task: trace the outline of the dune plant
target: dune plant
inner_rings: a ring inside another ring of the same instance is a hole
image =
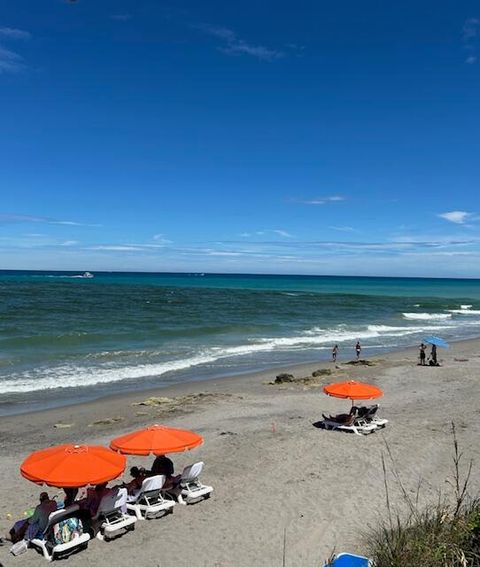
[[[446,482],[453,488],[453,494],[448,497],[440,494],[436,502],[421,508],[419,502],[420,485],[413,499],[402,482],[389,447],[386,442],[386,455],[390,462],[390,468],[407,507],[407,514],[402,514],[392,508],[385,455],[382,457],[387,513],[386,519],[366,535],[365,542],[368,553],[375,567],[480,567],[480,499],[469,497],[468,490],[473,464],[471,460],[464,468],[464,456],[459,448],[455,427],[452,422],[453,452],[453,474]]]

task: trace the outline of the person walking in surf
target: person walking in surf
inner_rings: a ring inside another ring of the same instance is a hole
[[[356,356],[356,360],[358,361],[360,359],[361,349],[360,341],[358,339],[357,342],[355,346]]]
[[[339,345],[335,344],[332,350],[332,362],[336,362],[337,358],[338,350],[338,346]]]

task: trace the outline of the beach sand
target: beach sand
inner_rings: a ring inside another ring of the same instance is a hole
[[[87,549],[67,559],[70,567],[89,565],[202,566],[282,566],[285,533],[286,567],[320,566],[333,550],[363,553],[362,534],[386,514],[382,455],[386,456],[391,503],[402,508],[401,492],[394,479],[393,468],[400,476],[407,491],[413,498],[421,482],[420,501],[438,498],[438,491],[452,493],[446,479],[451,478],[453,446],[450,422],[455,421],[458,438],[466,460],[474,459],[471,488],[474,493],[479,487],[478,464],[480,460],[479,430],[480,341],[465,341],[438,352],[442,367],[418,367],[415,348],[371,359],[375,366],[352,366],[341,362],[281,369],[300,378],[310,376],[313,370],[325,367],[333,372],[312,381],[271,385],[279,370],[246,376],[192,383],[152,392],[118,396],[59,409],[0,419],[0,454],[1,460],[0,531],[5,534],[12,523],[7,514],[17,519],[36,502],[41,489],[20,477],[19,464],[33,450],[65,442],[107,444],[111,438],[153,422],[193,429],[205,437],[205,445],[191,452],[172,455],[177,470],[200,459],[206,462],[202,480],[215,488],[211,499],[189,506],[175,506],[174,513],[164,518],[137,523],[136,530],[109,543],[93,540]],[[354,378],[379,385],[384,391],[379,414],[390,421],[384,431],[365,436],[323,430],[312,426],[325,413],[347,412],[351,402],[324,396],[321,388],[325,383]],[[8,555],[9,544],[0,548],[0,561],[5,565],[45,565],[45,560],[33,550],[16,558]],[[150,465],[152,458],[129,458],[128,464]],[[135,405],[152,397],[162,398],[153,405]],[[387,443],[396,463],[392,465],[387,454]]]

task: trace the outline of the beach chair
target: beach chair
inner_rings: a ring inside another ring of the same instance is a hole
[[[110,493],[105,495],[102,499],[96,514],[93,519],[94,523],[98,526],[97,538],[101,540],[108,540],[117,535],[123,530],[128,531],[133,530],[138,517],[127,514],[127,488],[113,488]]]
[[[131,501],[127,501],[127,509],[135,514],[138,520],[148,519],[159,516],[160,514],[165,515],[172,512],[175,503],[172,499],[164,497],[163,487],[165,483],[165,475],[156,475],[151,477],[147,477],[143,482],[140,491],[135,495]]]
[[[179,503],[194,503],[204,499],[208,499],[213,491],[213,487],[204,485],[198,480],[204,466],[204,462],[198,462],[186,467],[185,467],[182,473],[178,484],[171,492],[176,496]]]
[[[34,538],[29,542],[29,546],[34,548],[41,552],[45,558],[49,561],[69,555],[74,552],[87,548],[90,538],[90,534],[86,532],[74,534],[69,541],[64,541],[58,544],[59,538],[55,531],[55,527],[59,524],[71,518],[75,518],[80,519],[78,503],[73,505],[63,509],[52,512],[49,517],[48,523],[43,533],[43,537]]]
[[[353,413],[349,420],[345,422],[341,422],[322,414],[323,420],[321,424],[324,429],[331,430],[336,430],[352,432],[358,435],[366,435],[374,432],[377,428],[376,424],[366,422],[363,418],[357,418]]]
[[[375,424],[379,428],[385,427],[389,420],[380,418],[377,414],[379,407],[378,403],[374,405],[369,407],[365,407],[359,408],[358,417],[362,417],[367,423],[371,423]],[[362,416],[360,410],[361,410],[366,410]]]
[[[325,567],[371,567],[371,562],[365,557],[360,556],[347,553],[341,553],[336,555],[334,561],[326,564]]]

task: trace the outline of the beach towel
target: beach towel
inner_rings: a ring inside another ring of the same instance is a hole
[[[56,545],[59,544],[67,543],[78,537],[83,534],[83,525],[80,519],[76,517],[71,517],[61,521],[54,525],[53,530],[53,540]]]

